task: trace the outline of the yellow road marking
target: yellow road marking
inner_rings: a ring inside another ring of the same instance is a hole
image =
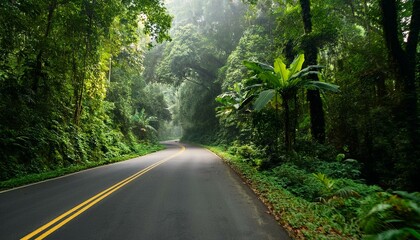
[[[83,202],[64,213],[32,232],[20,239],[23,240],[28,240],[37,235],[61,220],[65,219],[62,221],[35,239],[39,240],[43,239],[79,215],[97,203],[132,181],[167,161],[177,156],[185,151],[185,147],[181,145],[181,149],[180,151],[143,169],[127,178],[123,180],[103,191]]]

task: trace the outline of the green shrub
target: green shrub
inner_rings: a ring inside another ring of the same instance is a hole
[[[290,163],[287,163],[273,169],[272,168],[272,173],[276,178],[279,185],[297,196],[301,197],[309,201],[314,201],[318,197],[321,190],[322,186],[313,176],[309,174],[305,171]]]
[[[242,161],[246,162],[252,165],[253,166],[260,167],[263,162],[264,156],[264,152],[256,147],[255,145],[251,144],[244,144],[242,145],[238,142],[234,142],[233,146],[229,147],[228,152],[231,154],[236,155],[242,159]]]
[[[372,186],[357,182],[353,180],[349,179],[339,178],[341,179],[335,179],[335,185],[337,189],[341,190],[345,197],[343,199],[340,203],[334,206],[337,211],[347,219],[355,219],[358,217],[358,213],[363,205],[368,203],[363,200],[383,190],[377,186]],[[345,196],[347,192],[347,197]]]
[[[287,155],[281,156],[279,157],[285,159],[282,161],[290,162],[309,173],[322,173],[327,175],[333,178],[340,178],[359,179],[361,174],[361,166],[359,162],[354,159],[345,159],[345,154],[338,154],[334,156],[323,152],[330,148],[324,147],[321,148],[321,145],[314,145],[323,150],[321,151],[314,151],[314,153],[306,152],[294,152]]]
[[[313,171],[311,172],[320,172],[325,174],[333,178],[342,178],[357,179],[359,178],[361,173],[360,168],[360,164],[356,161],[358,160],[350,159],[345,159],[347,160],[330,162],[322,161],[318,161],[314,162],[312,169]]]

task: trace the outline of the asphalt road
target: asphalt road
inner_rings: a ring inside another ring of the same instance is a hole
[[[285,232],[268,213],[265,207],[235,173],[230,170],[218,157],[206,150],[195,146],[181,145],[175,142],[166,142],[167,149],[150,155],[77,173],[60,178],[0,193],[0,239],[39,239],[80,240],[110,239],[121,240],[139,239],[152,240],[163,239],[168,240],[173,239],[192,240],[205,239],[236,239],[240,240],[251,239],[261,240],[266,239],[290,239]]]

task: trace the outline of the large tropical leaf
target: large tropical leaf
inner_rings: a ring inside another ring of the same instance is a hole
[[[293,75],[289,78],[289,82],[291,79],[295,79],[304,78],[309,75],[317,75],[320,73],[317,71],[306,71],[303,70]]]
[[[307,85],[309,87],[313,87],[319,90],[325,90],[335,92],[340,92],[339,87],[338,85],[333,84],[324,82],[316,81],[309,81]]]
[[[240,104],[238,108],[236,109],[238,110],[242,110],[242,109],[253,101],[254,98],[255,100],[255,95],[251,95],[251,96],[246,97]]]
[[[254,107],[256,111],[259,111],[265,107],[271,100],[274,96],[275,94],[275,90],[273,89],[269,89],[261,92],[260,93],[254,104]]]
[[[302,78],[308,75],[313,74],[319,74],[319,70],[323,68],[323,66],[319,65],[312,65],[293,73],[290,77],[290,79],[297,78]]]
[[[292,64],[290,65],[289,70],[290,71],[289,78],[298,72],[301,71],[304,61],[305,61],[304,54],[300,54],[299,56],[295,58]]]
[[[274,72],[280,76],[281,77],[276,80],[280,83],[279,86],[284,86],[286,85],[289,78],[290,72],[286,67],[286,66],[280,58],[276,58],[274,64]]]
[[[255,71],[257,73],[258,73],[266,71],[273,71],[273,67],[269,65],[262,63],[251,61],[243,61],[244,66],[245,66],[249,69]]]
[[[259,79],[263,81],[263,82],[268,84],[269,86],[274,87],[281,87],[281,85],[279,85],[278,78],[273,72],[269,71],[265,71],[258,74]]]
[[[310,65],[303,69],[301,69],[302,72],[313,71],[317,71],[325,67],[321,65]]]

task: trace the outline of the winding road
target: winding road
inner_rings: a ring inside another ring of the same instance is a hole
[[[253,239],[259,240],[268,239],[286,240],[290,239],[285,232],[267,212],[266,208],[236,174],[214,154],[199,147],[188,145],[182,145],[176,142],[165,142],[167,149],[145,156],[88,170],[43,182],[7,191],[0,192],[0,240],[26,239],[93,240],[99,239],[126,240],[137,239],[154,240],[162,239],[169,240],[173,239],[192,240],[206,239],[213,240],[236,239],[240,240]]]

